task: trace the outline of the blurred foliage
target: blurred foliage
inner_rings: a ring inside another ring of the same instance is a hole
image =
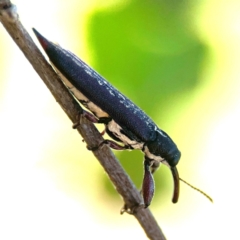
[[[150,116],[154,119],[160,119],[159,125],[164,127],[164,122],[168,121],[169,117],[165,112],[169,113],[169,109],[173,109],[177,101],[182,101],[173,96],[186,95],[197,86],[199,80],[198,75],[201,70],[201,65],[206,53],[206,49],[194,33],[190,15],[191,10],[190,1],[176,1],[158,0],[145,1],[135,0],[128,3],[122,7],[98,9],[90,16],[88,24],[88,32],[87,41],[94,56],[94,62],[93,67],[98,71],[115,86],[143,109]],[[136,184],[140,187],[142,179],[142,164],[139,160],[143,160],[143,155],[136,150],[131,153],[127,152],[121,152],[118,156],[121,162]],[[155,174],[155,182],[164,183],[156,190],[156,196],[165,190],[160,187],[167,188],[170,184],[170,177],[168,185],[165,180],[166,174]],[[111,189],[109,180],[104,176],[105,182],[109,189]]]

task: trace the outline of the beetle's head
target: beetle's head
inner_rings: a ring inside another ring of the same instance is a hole
[[[179,177],[178,172],[176,166],[180,160],[181,154],[177,147],[170,137],[163,131],[162,130],[158,130],[157,132],[156,130],[156,137],[154,141],[147,143],[148,154],[145,150],[145,154],[151,159],[155,159],[159,158],[163,160],[161,162],[169,167],[172,173],[174,184],[174,191],[172,201],[173,203],[177,203],[179,195]]]
[[[180,159],[181,155],[181,153],[177,148],[175,144],[174,144],[171,149],[165,152],[164,152],[163,156],[165,160],[170,167],[175,167],[178,163]]]
[[[170,137],[163,131],[159,129],[154,133],[156,133],[156,137],[155,137],[154,141],[149,142],[146,144],[149,150],[149,151],[153,156],[162,158],[163,159],[164,159],[163,163],[171,168],[172,167],[176,167],[180,159],[181,155],[181,154],[176,145]]]

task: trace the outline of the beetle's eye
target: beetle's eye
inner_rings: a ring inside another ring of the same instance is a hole
[[[178,163],[180,159],[181,155],[182,154],[178,151],[171,154],[170,152],[170,155],[168,159],[165,159],[169,162],[168,163],[171,167],[175,167]]]

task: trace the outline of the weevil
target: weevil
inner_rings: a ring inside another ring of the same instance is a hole
[[[167,133],[160,129],[146,113],[137,106],[129,99],[120,92],[88,65],[71,52],[51,42],[41,35],[37,30],[33,29],[41,45],[49,58],[52,65],[69,90],[82,105],[90,111],[84,111],[84,116],[89,120],[95,123],[101,123],[105,125],[105,132],[114,140],[104,140],[104,144],[108,144],[112,148],[117,150],[132,149],[136,149],[141,150],[144,154],[144,174],[142,186],[142,193],[145,207],[149,206],[152,200],[154,193],[154,181],[152,175],[160,165],[161,163],[167,165],[170,169],[173,177],[174,187],[172,202],[177,203],[179,196],[179,175],[176,166],[180,160],[181,154],[176,145]]]

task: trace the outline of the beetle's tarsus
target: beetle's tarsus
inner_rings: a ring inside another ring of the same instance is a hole
[[[136,212],[143,208],[146,208],[144,204],[141,204],[130,207],[126,204],[124,204],[124,205],[120,211],[120,213],[121,215],[125,213],[125,212],[131,215],[135,214]]]
[[[73,129],[77,129],[77,128],[81,123],[81,117],[83,113],[78,113],[77,118],[76,116],[77,121],[74,123],[73,123],[72,127]]]
[[[101,143],[100,145],[91,147],[87,145],[87,149],[90,151],[94,151],[98,150],[101,146],[100,147]]]
[[[72,127],[74,129],[76,129],[80,124],[80,122],[77,122],[73,124]]]
[[[108,144],[108,140],[103,140],[105,141],[102,141],[99,145],[91,147],[89,146],[87,146],[87,149],[91,151],[95,151],[102,147],[103,145]]]

